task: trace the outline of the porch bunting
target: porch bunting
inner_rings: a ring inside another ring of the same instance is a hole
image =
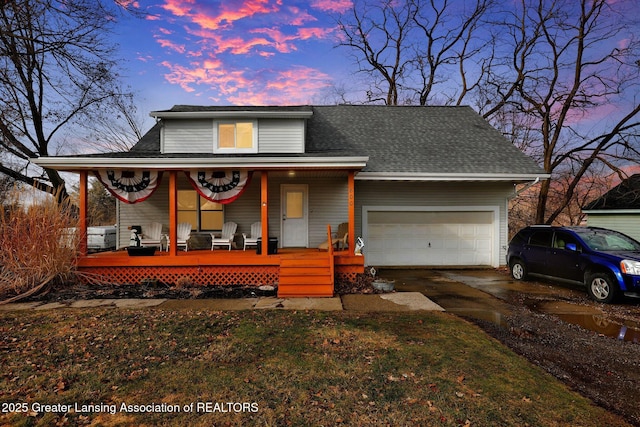
[[[159,186],[162,175],[162,171],[150,170],[97,170],[93,172],[108,191],[121,201],[130,204],[141,202],[149,198]]]
[[[223,204],[227,204],[236,200],[246,189],[250,181],[252,173],[246,170],[190,170],[185,172],[193,188],[203,197],[211,201]]]

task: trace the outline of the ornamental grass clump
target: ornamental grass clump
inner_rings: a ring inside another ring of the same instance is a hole
[[[38,293],[45,292],[54,284],[66,283],[75,279],[75,263],[78,253],[77,221],[69,206],[61,206],[51,197],[28,204],[22,202],[30,196],[23,190],[15,189],[2,209],[0,221],[0,303],[12,302]]]

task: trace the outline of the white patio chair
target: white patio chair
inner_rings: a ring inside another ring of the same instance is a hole
[[[215,233],[211,233],[212,239],[212,243],[211,250],[214,250],[214,246],[228,246],[230,252],[234,240],[235,234],[237,228],[237,224],[233,222],[225,222],[222,229],[221,236],[216,238]]]
[[[140,246],[161,246],[161,244],[163,233],[162,234],[163,224],[156,222],[151,223],[143,226],[142,229],[142,235],[138,237],[140,237]]]
[[[244,250],[246,251],[246,246],[257,246],[258,239],[261,238],[262,228],[261,222],[256,222],[251,225],[251,231],[248,237],[246,233],[242,233],[244,241]]]
[[[184,250],[188,252],[188,240],[190,236],[192,225],[189,223],[179,223],[177,226],[177,246],[179,247],[184,246]]]

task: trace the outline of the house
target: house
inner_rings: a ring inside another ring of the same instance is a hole
[[[583,212],[587,215],[587,224],[590,226],[607,228],[619,231],[637,240],[640,240],[640,174],[635,174],[625,179],[619,184],[595,200],[591,202],[583,208]]]
[[[548,177],[540,168],[469,107],[377,106],[363,105],[311,106],[179,106],[150,113],[158,122],[129,152],[40,158],[33,161],[41,166],[79,173],[85,193],[88,174],[97,174],[118,197],[118,247],[129,246],[130,226],[158,222],[164,224],[170,245],[169,252],[150,257],[125,257],[120,250],[113,254],[82,255],[78,267],[122,281],[134,281],[151,277],[170,282],[186,277],[198,283],[277,284],[281,296],[332,295],[334,283],[315,289],[313,283],[327,280],[315,277],[313,271],[330,271],[328,275],[352,279],[367,266],[498,266],[504,263],[507,234],[508,199],[514,196],[514,184]],[[277,241],[278,254],[269,253],[267,238],[261,244],[261,252],[209,250],[207,237],[228,221],[237,223],[237,246],[242,247],[240,233],[249,233],[252,224],[260,221],[263,235]],[[335,231],[340,223],[348,223],[348,250],[329,254],[314,249],[329,239],[328,224]],[[192,226],[191,237],[203,250],[177,251],[176,224],[188,221]],[[357,236],[364,242],[363,257],[354,253]],[[321,269],[310,258],[323,258]]]

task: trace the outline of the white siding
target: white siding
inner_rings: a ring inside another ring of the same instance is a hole
[[[214,121],[210,119],[199,119],[188,120],[164,120],[162,149],[163,153],[213,153],[213,148],[216,138],[214,134]],[[258,121],[258,153],[304,153],[304,146],[305,121],[301,119],[264,119]]]
[[[270,120],[259,120],[258,125],[258,146],[259,153],[304,153],[304,135],[305,129],[304,120],[284,119],[277,120],[273,119]]]
[[[163,137],[163,142],[162,149],[164,153],[213,153],[213,124],[212,120],[178,120],[180,121],[165,120],[162,133]]]
[[[587,221],[588,226],[607,228],[618,231],[640,241],[640,217],[637,213],[633,214],[597,214],[589,213]]]
[[[269,222],[270,236],[281,238],[281,195],[280,188],[282,184],[307,184],[309,191],[308,197],[309,217],[308,229],[309,237],[309,248],[315,248],[327,240],[327,225],[331,225],[333,233],[341,222],[348,222],[348,202],[347,198],[348,190],[347,179],[334,178],[308,179],[269,178]]]
[[[476,206],[499,207],[499,249],[498,260],[501,265],[505,263],[505,250],[507,243],[507,217],[506,198],[514,193],[511,183],[475,183],[471,182],[459,183],[438,183],[394,182],[356,181],[355,199],[356,205],[356,236],[362,236],[363,206],[432,206],[436,207],[451,206],[451,211],[455,211],[455,206]],[[366,241],[365,243],[365,257],[366,255]]]

